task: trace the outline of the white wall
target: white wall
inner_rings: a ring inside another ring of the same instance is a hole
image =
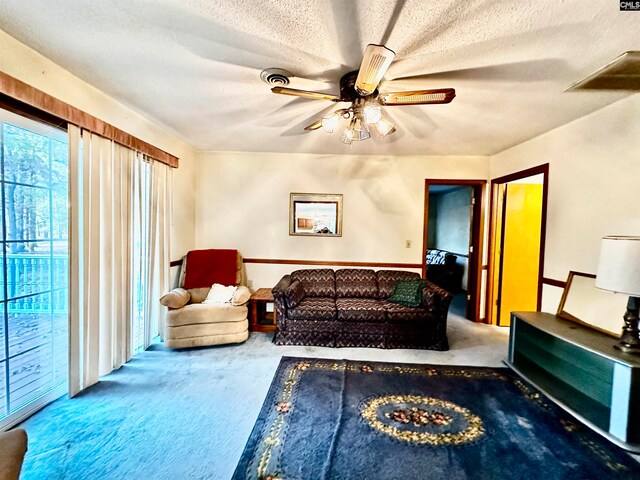
[[[171,259],[179,258],[195,245],[195,199],[193,182],[195,151],[170,130],[147,118],[87,83],[0,30],[0,70],[28,84],[99,118],[180,158],[180,168],[172,170],[173,196],[173,219],[171,235]]]
[[[491,174],[493,178],[549,162],[549,194],[544,275],[552,279],[566,280],[569,270],[596,273],[601,237],[605,235],[640,234],[640,120],[640,98],[637,94],[492,157],[491,162]],[[562,289],[545,285],[543,291],[543,311],[556,312]]]
[[[223,152],[200,153],[197,164],[196,233],[196,248],[237,248],[244,257],[258,258],[410,263],[421,264],[424,208],[424,179],[485,179],[489,173],[489,159],[485,157],[454,157],[410,156],[403,157]],[[338,238],[288,236],[289,194],[293,192],[312,193],[340,193],[344,195],[343,236]],[[273,286],[282,275],[302,266],[247,264],[247,273],[255,288]],[[412,248],[405,248],[405,240],[411,240]],[[326,141],[339,141],[331,137]]]

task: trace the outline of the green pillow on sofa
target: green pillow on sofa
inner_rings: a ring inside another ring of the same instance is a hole
[[[409,307],[419,307],[422,302],[422,290],[426,285],[428,281],[421,279],[411,279],[407,280],[398,280],[391,295],[388,299],[388,301]]]

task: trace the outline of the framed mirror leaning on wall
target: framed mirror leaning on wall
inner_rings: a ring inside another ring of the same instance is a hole
[[[592,274],[570,271],[568,277],[558,309],[557,316],[569,320],[574,321],[617,338],[620,337],[623,325],[622,318],[626,311],[628,296],[617,294],[596,288],[595,283],[596,276]]]

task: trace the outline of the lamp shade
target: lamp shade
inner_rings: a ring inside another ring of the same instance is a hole
[[[640,236],[607,236],[602,239],[602,243],[596,279],[596,287],[602,289],[634,296],[640,296]]]

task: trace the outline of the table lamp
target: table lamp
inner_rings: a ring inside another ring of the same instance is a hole
[[[614,346],[624,352],[640,354],[640,335],[639,324],[640,294],[640,236],[607,236],[602,238],[602,243],[596,279],[596,288],[629,295],[627,310],[623,318],[625,323],[619,343]]]

